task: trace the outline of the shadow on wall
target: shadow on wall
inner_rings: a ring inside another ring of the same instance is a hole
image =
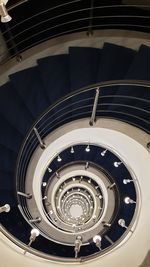
[[[143,262],[139,267],[150,267],[150,251],[149,251],[146,256]]]

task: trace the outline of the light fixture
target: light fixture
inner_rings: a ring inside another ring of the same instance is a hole
[[[35,241],[36,237],[38,237],[40,233],[38,229],[34,228],[31,230],[29,242],[27,246],[30,247],[33,242]],[[24,254],[26,254],[26,250],[25,249]]]
[[[100,251],[101,249],[101,241],[102,239],[100,235],[95,235],[93,238],[93,242],[97,245],[95,246],[99,248]]]
[[[127,229],[127,227],[124,219],[119,219],[118,222],[119,225],[123,228]]]
[[[118,167],[123,163],[121,162],[114,162],[114,166],[117,168]]]
[[[125,185],[131,182],[133,182],[133,180],[127,179],[123,179],[123,182]]]
[[[107,151],[107,150],[108,149],[104,150],[101,152],[101,156],[104,157]]]
[[[75,256],[76,259],[78,256],[78,252],[79,254],[82,243],[82,237],[81,236],[77,236],[74,244],[75,248],[74,246]]]
[[[34,228],[31,230],[30,239],[30,246],[31,244],[31,243],[35,241],[36,237],[39,236],[40,233],[38,229]]]
[[[47,183],[45,182],[43,182],[42,185],[44,187],[46,187]]]
[[[125,197],[124,202],[127,204],[135,204],[136,202],[129,197]]]
[[[12,18],[11,17],[8,13],[6,7],[7,6],[5,6],[8,1],[4,0],[0,0],[0,9],[1,21],[2,23],[6,23],[10,21],[11,21]]]
[[[51,173],[52,171],[52,170],[49,166],[48,168],[48,172]]]
[[[31,231],[30,235],[30,239],[28,240],[30,240],[28,244],[28,247],[32,246],[31,245],[35,240],[38,235],[39,237],[39,230],[35,228],[34,227]]]
[[[6,213],[10,211],[10,205],[9,204],[5,204],[5,205],[0,207],[0,213],[5,212],[6,212]]]
[[[70,154],[71,152],[73,155],[74,151],[73,145],[70,150]]]
[[[88,144],[87,147],[85,149],[86,152],[90,152],[90,146]]]
[[[58,154],[57,161],[60,162],[62,161],[62,159]]]

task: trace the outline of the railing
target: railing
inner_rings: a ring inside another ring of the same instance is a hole
[[[143,81],[134,81],[122,80],[120,81],[112,81],[100,83],[92,87],[87,87],[70,94],[53,105],[39,118],[31,128],[27,135],[20,151],[17,164],[16,178],[17,184],[16,183],[17,191],[24,192],[25,186],[25,180],[28,164],[35,149],[39,146],[43,149],[45,148],[44,138],[55,129],[71,121],[83,118],[89,118],[89,127],[93,127],[97,118],[111,118],[123,121],[139,128],[148,133],[150,133],[150,96],[150,83]],[[21,205],[24,209],[24,212],[30,220],[32,218],[26,209],[26,201],[24,197],[18,198],[22,200]],[[141,96],[145,94],[145,98]]]
[[[20,55],[24,51],[42,42],[52,38],[71,33],[79,32],[83,31],[87,32],[87,35],[92,35],[96,29],[120,29],[133,30],[145,32],[150,32],[150,6],[146,5],[124,5],[122,4],[102,5],[101,1],[93,0],[74,0],[59,4],[58,0],[56,7],[49,3],[44,8],[41,3],[37,10],[32,1],[25,2],[24,5],[20,5],[10,11],[10,14],[14,19],[9,23],[1,25],[2,33],[7,45],[9,55],[7,59]]]

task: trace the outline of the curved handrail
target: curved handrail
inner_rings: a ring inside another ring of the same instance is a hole
[[[36,27],[45,23],[46,22],[48,22],[58,18],[66,16],[72,14],[78,13],[84,11],[90,10],[90,8],[86,9],[80,10],[70,12],[53,17],[42,21],[29,27],[28,27],[22,31],[14,35],[8,39],[7,39],[6,43],[10,42],[10,41],[28,31],[35,28]],[[38,33],[32,35],[27,38],[26,38],[16,44],[18,45],[46,31],[48,31],[62,26],[72,24],[70,23],[78,22],[84,20],[89,20],[89,17],[84,17],[76,20],[72,20],[68,22],[63,23],[55,25],[56,26],[46,28],[45,30],[39,31],[38,32]],[[150,20],[150,18],[149,16],[145,16],[129,15],[106,15],[104,16],[94,16],[93,19],[107,19],[122,18],[126,18],[139,19],[146,19]],[[124,25],[120,23],[116,25]],[[125,24],[128,25],[132,26],[132,24]],[[141,26],[136,24],[134,24],[139,27]],[[100,23],[99,27],[101,25]],[[13,48],[13,47],[14,46],[10,47]],[[94,24],[93,26],[95,26]],[[149,29],[149,26],[148,27]]]
[[[23,22],[27,22],[27,21],[32,19],[38,16],[40,16],[47,12],[52,11],[58,8],[63,8],[61,7],[67,6],[74,3],[83,1],[81,0],[72,0],[74,1],[69,1],[69,2],[57,5],[42,11],[37,13],[36,14],[31,16],[32,17],[27,17],[29,18],[25,19],[11,27],[10,29],[13,29],[21,24],[25,23]],[[6,29],[6,31],[4,33],[8,31]]]
[[[150,29],[150,26],[146,25],[148,26],[137,24],[123,24],[125,23],[120,24],[116,23],[117,24],[97,24],[93,26],[94,29],[98,28],[99,29],[108,28],[110,29],[115,27],[119,29],[124,28],[129,28],[133,29],[134,26],[134,28],[143,29]],[[85,27],[80,27],[73,30],[72,29],[67,31],[61,32],[57,34],[55,34],[49,37],[41,39],[40,41],[33,42],[32,44],[27,46],[24,48],[19,50],[20,52],[21,53],[26,50],[32,47],[50,39],[55,38],[61,36],[65,34],[67,34],[82,30],[88,30],[88,26],[83,26]],[[75,20],[68,23],[64,23],[50,28],[48,28],[21,41],[16,44],[19,45],[29,40],[34,37],[40,35],[38,34],[43,33],[50,30],[51,29],[57,28],[58,26],[60,27],[65,25],[69,25],[69,24],[82,20]],[[7,50],[8,52],[10,51],[16,47],[17,46],[13,45]],[[10,57],[11,58],[17,55],[19,53],[17,53]],[[90,19],[88,18],[84,19],[82,21]]]
[[[3,27],[2,33],[6,42],[7,47],[7,51],[3,57],[5,59],[1,61],[1,65],[10,59],[26,50],[47,40],[71,33],[85,31],[89,34],[93,33],[94,30],[99,29],[114,29],[116,28],[121,29],[125,29],[149,32],[150,28],[149,18],[150,6],[148,5],[138,5],[134,4],[130,5],[102,5],[99,3],[94,4],[85,3],[81,0],[70,0],[69,2],[56,5],[43,10],[11,26],[11,23],[7,25],[6,29]],[[31,22],[28,24],[24,23]],[[138,13],[135,12],[138,10]]]
[[[47,114],[59,105],[64,102],[73,97],[85,92],[93,90],[98,87],[99,89],[106,88],[104,89],[114,86],[112,87],[119,86],[126,86],[141,87],[150,88],[150,82],[142,80],[111,80],[113,81],[108,81],[97,83],[96,84],[92,86],[88,86],[81,89],[76,90],[73,92],[72,92],[66,96],[62,97],[61,99],[57,101],[48,108],[46,112],[43,113],[35,122],[31,128],[29,132],[30,132],[33,127],[36,127],[37,123],[44,118],[45,115]],[[144,99],[139,98],[131,96],[132,100],[133,98],[136,100],[145,101],[150,103],[150,100]],[[120,94],[119,96],[115,95],[115,97],[120,97]],[[121,96],[122,97],[127,97],[127,96]],[[128,98],[130,98],[130,96],[129,95]],[[113,96],[111,95],[110,95],[108,96]],[[102,97],[104,97],[103,95]]]
[[[66,122],[79,118],[84,117],[90,117],[92,109],[95,91],[98,87],[100,91],[104,88],[104,93],[108,88],[113,87],[125,86],[128,90],[130,86],[133,88],[141,87],[150,88],[150,82],[145,81],[123,80],[119,80],[115,81],[102,82],[92,86],[89,86],[73,92],[67,96],[58,101],[48,108],[36,121],[32,126],[28,133],[22,146],[18,158],[16,175],[17,179],[21,180],[20,187],[24,186],[24,180],[27,166],[30,158],[33,152],[38,145],[38,141],[35,136],[33,132],[33,128],[37,128],[42,138],[56,128],[60,126]],[[150,111],[140,107],[132,106],[129,104],[123,103],[124,99],[127,100],[134,100],[139,101],[142,103],[150,103],[150,99],[145,99],[134,96],[124,95],[117,94],[115,95],[110,94],[106,95],[99,96],[99,100],[97,110],[98,117],[102,113],[111,114],[107,117],[119,118],[115,114],[124,116],[122,120],[134,125],[138,127],[147,132],[150,132],[140,123],[145,123],[146,125],[150,125],[150,121],[141,116],[141,112],[149,115]],[[111,98],[113,96],[118,97],[116,98],[122,102],[112,103],[108,101],[109,97]],[[94,96],[85,98],[84,93],[88,92],[92,92]],[[120,110],[111,110],[111,106],[115,107],[116,106],[120,108]],[[130,118],[139,120],[138,123],[134,121],[130,121],[129,117]],[[121,110],[121,108],[127,108],[126,112]],[[134,111],[139,112],[139,114],[134,114]],[[109,110],[103,107],[108,107],[109,105]],[[131,115],[129,109],[133,111]],[[75,103],[73,100],[75,97]],[[86,104],[84,106],[84,100]],[[103,102],[101,103],[102,98]],[[103,101],[106,99],[106,102]],[[79,99],[76,98],[79,97]]]
[[[139,128],[142,130],[150,133],[150,121],[145,118],[143,114],[150,115],[150,111],[145,108],[143,104],[150,104],[150,96],[148,99],[144,98],[136,97],[136,93],[130,97],[130,95],[125,93],[124,95],[118,94],[114,94],[107,93],[107,89],[113,88],[117,88],[124,86],[128,90],[130,87],[136,89],[141,87],[141,89],[145,87],[150,90],[150,82],[145,81],[125,80],[118,80],[114,81],[103,82],[90,86],[77,90],[71,93],[59,100],[47,109],[36,121],[32,126],[27,134],[23,144],[20,151],[17,162],[16,171],[16,191],[18,191],[25,192],[25,186],[26,172],[28,168],[28,165],[34,151],[39,145],[38,139],[34,133],[34,128],[36,127],[42,139],[47,135],[53,131],[53,130],[67,122],[69,122],[78,119],[85,118],[90,120],[90,116],[92,112],[93,105],[95,96],[95,92],[103,90],[104,95],[98,94],[97,113],[96,111],[97,117],[104,118],[111,118],[123,121]],[[28,208],[27,201],[24,197],[17,195],[17,192],[16,193],[18,206],[25,220],[30,224],[29,220],[33,218],[32,217]],[[124,100],[135,101],[135,103],[140,103],[140,107],[124,102]],[[114,96],[116,100],[117,98],[117,103],[112,103],[110,99]],[[120,110],[115,110],[114,107],[119,107]],[[90,124],[89,122],[89,127],[93,127]],[[145,125],[149,128],[147,130]],[[30,225],[33,227],[34,223]]]
[[[82,2],[82,0],[76,0],[72,1],[58,5],[55,6],[42,11],[35,14],[30,17],[29,17],[26,19],[25,19],[11,27],[10,28],[11,30],[20,25],[38,16],[40,16],[44,14],[59,8],[61,8],[68,5],[73,4],[77,2]],[[93,8],[96,9],[112,9],[110,8],[114,9],[119,8],[123,9],[128,8],[137,8],[141,9],[142,8],[146,9],[150,9],[150,6],[148,5],[139,5],[135,4],[129,5],[119,5],[115,4],[117,5],[111,5],[97,6]],[[92,8],[88,7],[90,8],[86,8],[85,10],[89,10]],[[4,33],[8,32],[6,31],[8,30],[4,31]],[[71,12],[70,13],[71,15]]]

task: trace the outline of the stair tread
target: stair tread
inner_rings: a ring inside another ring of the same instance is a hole
[[[0,117],[0,123],[1,127],[0,134],[0,144],[4,146],[9,149],[13,150],[14,152],[18,152],[18,150],[22,142],[22,137],[17,130],[14,129],[4,118]]]
[[[123,79],[129,68],[136,54],[137,53],[133,50],[125,47],[110,43],[105,43],[103,48],[102,51],[101,59],[100,64],[98,69],[97,82],[105,81],[110,80],[116,80]]]
[[[34,120],[32,116],[15,90],[12,85],[9,82],[1,86],[0,95],[0,113],[10,124],[24,136],[33,123]]]
[[[127,79],[147,80],[150,80],[150,47],[143,45],[141,45],[140,49],[132,63],[125,77]]]
[[[43,84],[39,74],[38,67],[34,67],[23,70],[11,75],[10,76],[11,81],[22,100],[34,117],[35,118],[45,111],[44,110],[49,106],[49,104],[48,99],[47,99]]]
[[[57,55],[51,56],[44,58],[38,60],[38,66],[45,88],[50,104],[52,104],[60,98],[64,96],[70,92],[70,88],[69,71],[69,63],[68,61],[69,59],[67,54],[60,54],[62,55]]]
[[[29,242],[29,237],[28,233],[30,233],[31,229],[31,227],[24,219],[17,206],[17,203],[15,197],[14,197],[12,192],[7,191],[5,192],[4,190],[4,194],[2,191],[2,196],[0,193],[0,203],[5,204],[7,199],[7,203],[10,204],[10,208],[11,207],[10,211],[7,215],[4,213],[1,214],[1,221],[5,228],[13,235],[18,239],[26,244]],[[4,202],[3,200],[4,198]]]
[[[13,190],[15,182],[14,184],[14,177],[12,173],[12,172],[1,171],[0,169],[0,191],[3,190]]]
[[[70,66],[70,71],[71,89],[72,91],[83,87],[91,85],[95,83],[96,83],[97,73],[101,55],[101,50],[97,48],[85,47],[71,47],[69,48]]]
[[[14,172],[16,166],[17,154],[1,145],[0,146],[0,170],[3,171],[10,172]]]

